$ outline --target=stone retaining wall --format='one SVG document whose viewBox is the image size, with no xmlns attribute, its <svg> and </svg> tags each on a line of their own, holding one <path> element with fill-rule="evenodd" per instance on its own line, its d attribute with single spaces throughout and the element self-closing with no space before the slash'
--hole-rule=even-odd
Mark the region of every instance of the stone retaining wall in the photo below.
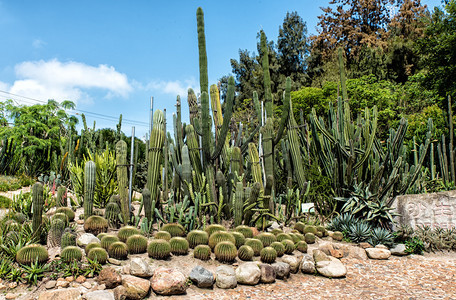
<svg viewBox="0 0 456 300">
<path fill-rule="evenodd" d="M 396 217 L 396 221 L 398 225 L 405 224 L 409 225 L 415 229 L 419 226 L 429 226 L 432 228 L 447 228 L 456 227 L 456 190 L 451 191 L 425 194 L 417 194 L 398 196 L 394 201 L 392 207 L 395 208 L 394 212 L 399 213 L 400 217 Z"/>
</svg>

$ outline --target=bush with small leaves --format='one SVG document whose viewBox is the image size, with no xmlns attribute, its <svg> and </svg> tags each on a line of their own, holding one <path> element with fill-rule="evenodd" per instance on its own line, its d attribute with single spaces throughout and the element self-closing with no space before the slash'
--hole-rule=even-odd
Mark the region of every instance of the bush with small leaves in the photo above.
<svg viewBox="0 0 456 300">
<path fill-rule="evenodd" d="M 121 228 L 120 228 L 117 235 L 120 241 L 125 242 L 128 238 L 129 237 L 136 234 L 140 234 L 140 230 L 135 227 L 131 226 L 125 226 Z"/>
<path fill-rule="evenodd" d="M 209 260 L 211 257 L 211 250 L 209 246 L 207 245 L 197 245 L 194 250 L 193 253 L 194 258 L 199 259 L 205 261 Z"/>
<path fill-rule="evenodd" d="M 252 238 L 247 238 L 244 244 L 251 247 L 252 248 L 254 252 L 254 256 L 259 256 L 260 254 L 261 249 L 263 249 L 263 244 L 260 240 Z"/>
<path fill-rule="evenodd" d="M 273 248 L 268 246 L 268 247 L 263 248 L 260 253 L 260 258 L 263 263 L 270 263 L 268 264 L 274 263 L 277 257 L 277 251 Z"/>
<path fill-rule="evenodd" d="M 245 244 L 245 238 L 243 234 L 239 232 L 235 231 L 232 231 L 231 233 L 235 239 L 235 244 L 237 249 L 238 248 Z"/>
<path fill-rule="evenodd" d="M 184 227 L 180 224 L 176 223 L 168 223 L 170 224 L 166 224 L 160 229 L 169 233 L 170 233 L 171 237 L 184 237 L 186 232 Z"/>
<path fill-rule="evenodd" d="M 165 231 L 159 231 L 155 233 L 154 238 L 155 239 L 162 239 L 168 241 L 171 239 L 171 234 L 169 232 Z"/>
<path fill-rule="evenodd" d="M 174 255 L 186 255 L 188 252 L 189 248 L 189 244 L 187 240 L 185 238 L 181 237 L 172 237 L 169 242 L 171 247 L 171 253 Z"/>
<path fill-rule="evenodd" d="M 126 244 L 122 242 L 118 241 L 111 244 L 108 249 L 108 253 L 111 258 L 120 259 L 118 260 L 123 260 L 127 259 L 128 255 L 128 248 Z"/>
<path fill-rule="evenodd" d="M 208 243 L 211 249 L 214 249 L 215 247 L 219 242 L 226 241 L 232 242 L 234 245 L 236 241 L 234 236 L 229 232 L 223 231 L 215 231 L 209 238 L 209 239 Z"/>
<path fill-rule="evenodd" d="M 235 231 L 239 232 L 243 234 L 245 238 L 253 238 L 253 232 L 252 228 L 249 227 L 245 225 L 240 225 L 235 228 Z"/>
<path fill-rule="evenodd" d="M 207 232 L 200 230 L 193 230 L 189 232 L 187 236 L 187 240 L 189 243 L 190 248 L 194 248 L 199 245 L 206 245 L 208 244 L 208 240 L 209 238 Z"/>
<path fill-rule="evenodd" d="M 99 235 L 98 234 L 103 232 L 107 232 L 108 228 L 108 221 L 104 218 L 100 216 L 94 215 L 93 215 L 89 217 L 84 221 L 84 230 L 95 235 Z"/>
<path fill-rule="evenodd" d="M 267 247 L 272 243 L 276 241 L 277 241 L 276 236 L 271 233 L 264 232 L 259 234 L 254 238 L 261 240 L 259 241 L 262 241 L 264 247 Z"/>
<path fill-rule="evenodd" d="M 75 217 L 75 212 L 69 207 L 60 207 L 56 209 L 56 213 L 62 213 L 66 215 L 68 219 L 69 223 L 70 222 L 74 221 Z"/>
<path fill-rule="evenodd" d="M 76 246 L 66 246 L 61 252 L 60 256 L 62 260 L 63 261 L 67 263 L 73 261 L 80 261 L 82 258 L 82 252 L 80 248 Z"/>
<path fill-rule="evenodd" d="M 36 262 L 36 261 L 39 263 L 43 263 L 47 261 L 49 257 L 47 249 L 44 246 L 36 244 L 32 244 L 25 246 L 20 249 L 19 250 L 16 255 L 16 261 L 21 264 L 25 265 L 29 265 Z"/>
<path fill-rule="evenodd" d="M 310 233 L 306 233 L 305 236 L 305 241 L 307 244 L 311 244 L 315 243 L 316 237 L 314 234 L 309 232 Z"/>
<path fill-rule="evenodd" d="M 302 233 L 303 233 L 306 226 L 307 225 L 302 222 L 298 222 L 294 225 L 294 229 Z"/>
<path fill-rule="evenodd" d="M 279 241 L 271 243 L 270 247 L 274 248 L 275 249 L 277 253 L 277 257 L 279 257 L 283 256 L 285 252 L 285 248 L 283 244 L 280 242 Z"/>
<path fill-rule="evenodd" d="M 229 263 L 234 261 L 237 255 L 237 249 L 233 242 L 226 241 L 222 241 L 215 246 L 214 251 L 215 256 L 218 261 L 226 263 Z"/>
<path fill-rule="evenodd" d="M 280 243 L 282 243 L 285 249 L 285 254 L 292 254 L 295 249 L 295 245 L 293 241 L 288 240 L 284 240 Z"/>
<path fill-rule="evenodd" d="M 251 246 L 246 245 L 242 245 L 238 250 L 238 258 L 244 261 L 251 261 L 254 255 L 254 251 Z"/>
<path fill-rule="evenodd" d="M 110 234 L 108 234 L 103 237 L 102 238 L 100 244 L 101 242 L 101 247 L 105 249 L 106 250 L 108 250 L 110 245 L 114 243 L 119 241 L 119 238 L 117 236 Z"/>
<path fill-rule="evenodd" d="M 101 247 L 101 244 L 98 242 L 92 242 L 88 244 L 85 247 L 86 256 L 90 251 L 91 249 Z"/>
<path fill-rule="evenodd" d="M 213 224 L 209 225 L 203 230 L 207 232 L 209 237 L 214 233 L 218 231 L 226 231 L 226 229 L 223 225 L 217 224 Z"/>
<path fill-rule="evenodd" d="M 141 235 L 133 235 L 128 238 L 126 243 L 130 254 L 136 254 L 145 253 L 147 250 L 148 239 L 145 237 Z"/>
<path fill-rule="evenodd" d="M 308 246 L 306 242 L 305 241 L 301 241 L 299 242 L 295 245 L 297 250 L 303 253 L 307 253 Z"/>
<path fill-rule="evenodd" d="M 96 259 L 98 263 L 102 264 L 102 265 L 106 263 L 108 258 L 108 254 L 106 250 L 100 247 L 91 248 L 87 255 L 87 258 L 91 260 L 95 260 Z"/>
<path fill-rule="evenodd" d="M 147 250 L 149 257 L 156 259 L 165 259 L 169 257 L 170 256 L 171 248 L 170 244 L 168 241 L 161 239 L 153 239 L 155 240 L 151 240 L 148 246 Z"/>
</svg>

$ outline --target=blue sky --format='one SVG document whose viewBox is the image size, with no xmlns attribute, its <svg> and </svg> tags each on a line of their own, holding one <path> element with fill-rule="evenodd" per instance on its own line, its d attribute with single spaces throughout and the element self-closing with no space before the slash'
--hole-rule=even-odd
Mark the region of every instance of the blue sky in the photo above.
<svg viewBox="0 0 456 300">
<path fill-rule="evenodd" d="M 231 71 L 230 58 L 238 58 L 239 49 L 256 50 L 256 36 L 260 28 L 264 30 L 268 38 L 276 41 L 279 28 L 287 12 L 297 11 L 307 24 L 309 34 L 316 33 L 317 16 L 321 14 L 320 7 L 327 7 L 329 0 L 243 1 L 222 1 L 111 1 L 106 0 L 54 1 L 0 1 L 0 29 L 2 45 L 0 54 L 0 102 L 10 97 L 19 103 L 28 104 L 35 103 L 30 98 L 45 101 L 50 98 L 60 101 L 71 100 L 77 104 L 77 109 L 92 112 L 117 118 L 121 112 L 124 118 L 123 131 L 129 136 L 133 124 L 136 128 L 136 136 L 143 137 L 148 129 L 150 96 L 154 96 L 156 109 L 167 108 L 168 130 L 172 130 L 172 115 L 177 94 L 183 98 L 182 104 L 183 122 L 188 118 L 188 108 L 186 100 L 186 90 L 190 87 L 199 90 L 198 56 L 196 22 L 196 10 L 199 5 L 204 9 L 208 60 L 209 80 L 211 84 Z M 116 120 L 95 115 L 87 114 L 89 125 L 96 119 L 98 128 L 115 127 Z M 421 1 L 431 7 L 441 4 L 439 0 Z M 13 96 L 4 92 L 12 93 L 20 96 Z"/>
</svg>

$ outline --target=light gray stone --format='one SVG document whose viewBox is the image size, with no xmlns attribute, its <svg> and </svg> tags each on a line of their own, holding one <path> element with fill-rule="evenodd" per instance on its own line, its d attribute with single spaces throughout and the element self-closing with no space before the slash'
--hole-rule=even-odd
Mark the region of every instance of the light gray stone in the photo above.
<svg viewBox="0 0 456 300">
<path fill-rule="evenodd" d="M 328 261 L 324 260 L 316 263 L 317 272 L 326 277 L 333 278 L 337 278 L 346 276 L 347 272 L 347 269 L 339 259 L 332 257 L 328 257 L 331 259 Z"/>
<path fill-rule="evenodd" d="M 115 300 L 114 295 L 112 292 L 104 290 L 99 290 L 95 291 L 89 292 L 83 296 L 86 300 Z"/>
<path fill-rule="evenodd" d="M 292 255 L 284 255 L 283 257 L 282 255 L 281 261 L 286 263 L 290 265 L 290 272 L 293 273 L 297 273 L 299 269 L 300 265 L 300 262 L 297 257 L 296 257 Z"/>
<path fill-rule="evenodd" d="M 41 293 L 38 297 L 38 300 L 67 300 L 71 299 L 74 300 L 78 300 L 82 299 L 81 292 L 78 288 L 68 288 L 66 289 L 60 289 L 45 291 Z"/>
<path fill-rule="evenodd" d="M 290 274 L 290 265 L 286 263 L 282 262 L 277 262 L 270 265 L 275 269 L 276 273 L 276 278 L 281 279 L 288 278 Z"/>
<path fill-rule="evenodd" d="M 389 250 L 378 248 L 366 248 L 365 251 L 366 251 L 369 258 L 374 259 L 383 260 L 387 259 L 391 256 L 391 252 Z"/>
<path fill-rule="evenodd" d="M 214 278 L 213 273 L 206 269 L 201 266 L 195 266 L 191 271 L 189 276 L 190 280 L 194 283 L 200 288 L 212 288 L 214 282 Z"/>
<path fill-rule="evenodd" d="M 253 262 L 245 262 L 247 263 L 242 263 L 236 270 L 236 279 L 238 283 L 248 285 L 255 285 L 259 283 L 261 276 L 261 271 L 257 263 Z"/>
<path fill-rule="evenodd" d="M 304 254 L 301 264 L 301 271 L 306 274 L 315 274 L 316 270 L 315 268 L 315 264 L 313 259 L 311 255 L 306 254 L 305 256 Z"/>
<path fill-rule="evenodd" d="M 379 244 L 375 246 L 375 248 L 388 250 L 390 249 L 386 246 L 381 244 Z"/>
<path fill-rule="evenodd" d="M 56 281 L 55 280 L 51 280 L 49 281 L 45 284 L 45 288 L 47 289 L 51 289 L 55 288 L 56 285 Z"/>
<path fill-rule="evenodd" d="M 187 287 L 187 277 L 182 273 L 174 269 L 160 267 L 155 270 L 153 276 L 150 280 L 150 284 L 154 292 L 161 295 L 170 295 L 185 294 Z"/>
<path fill-rule="evenodd" d="M 260 264 L 261 277 L 260 279 L 261 283 L 271 283 L 275 282 L 276 276 L 276 272 L 274 268 L 271 265 L 267 264 Z"/>
<path fill-rule="evenodd" d="M 406 245 L 404 244 L 398 244 L 394 246 L 396 247 L 391 248 L 390 251 L 392 255 L 400 256 L 404 256 L 409 254 L 406 251 Z"/>
<path fill-rule="evenodd" d="M 100 243 L 100 240 L 94 235 L 90 233 L 83 233 L 77 240 L 77 242 L 78 246 L 83 247 L 84 247 L 89 244 L 89 243 L 94 242 Z"/>
<path fill-rule="evenodd" d="M 150 284 L 149 280 L 144 279 L 137 277 L 129 275 L 126 275 L 122 276 L 122 286 L 125 288 L 127 297 L 128 299 L 132 299 L 137 300 L 144 299 L 147 295 L 150 289 Z"/>
<path fill-rule="evenodd" d="M 130 274 L 132 275 L 141 277 L 146 278 L 150 278 L 153 274 L 154 273 L 151 267 L 146 260 L 147 259 L 136 257 L 131 260 L 130 265 Z"/>
<path fill-rule="evenodd" d="M 216 272 L 216 285 L 218 288 L 225 289 L 231 289 L 236 287 L 237 286 L 237 282 L 234 268 L 230 266 L 224 265 L 222 265 L 217 267 Z"/>
</svg>

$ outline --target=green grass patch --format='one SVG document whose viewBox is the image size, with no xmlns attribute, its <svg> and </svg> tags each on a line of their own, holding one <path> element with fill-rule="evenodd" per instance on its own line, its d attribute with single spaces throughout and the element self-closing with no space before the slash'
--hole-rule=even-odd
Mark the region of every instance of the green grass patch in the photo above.
<svg viewBox="0 0 456 300">
<path fill-rule="evenodd" d="M 28 186 L 34 183 L 35 181 L 34 179 L 23 175 L 17 177 L 9 176 L 5 176 L 1 175 L 0 178 L 0 192 L 13 191 L 17 190 L 23 187 L 24 186 Z"/>
<path fill-rule="evenodd" d="M 11 204 L 11 199 L 5 196 L 1 195 L 0 196 L 0 208 L 9 208 Z"/>
</svg>

